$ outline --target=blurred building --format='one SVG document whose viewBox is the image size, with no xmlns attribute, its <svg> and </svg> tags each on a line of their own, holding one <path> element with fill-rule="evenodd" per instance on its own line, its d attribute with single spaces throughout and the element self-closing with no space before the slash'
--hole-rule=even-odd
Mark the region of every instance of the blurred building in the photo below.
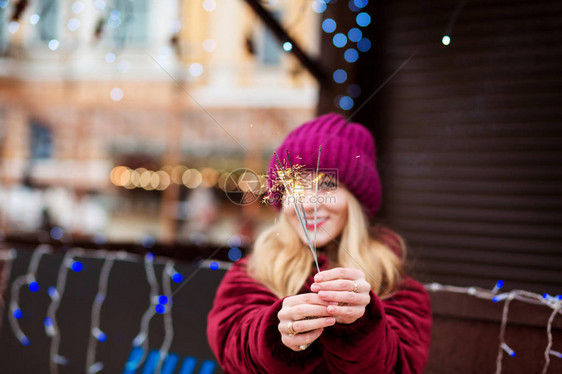
<svg viewBox="0 0 562 374">
<path fill-rule="evenodd" d="M 241 207 L 231 202 L 221 189 L 230 172 L 243 167 L 263 174 L 272 151 L 286 133 L 313 115 L 317 99 L 317 84 L 292 56 L 288 54 L 243 1 L 193 1 L 155 0 L 75 1 L 41 0 L 28 3 L 2 0 L 0 4 L 0 193 L 0 225 L 6 234 L 26 234 L 105 241 L 139 241 L 146 237 L 165 242 L 197 240 L 212 242 L 221 241 L 240 230 L 236 225 L 241 216 L 253 216 L 244 230 L 251 237 L 257 228 L 253 223 L 273 212 L 256 204 Z M 318 55 L 320 17 L 311 4 L 286 0 L 264 4 L 298 42 L 314 55 Z"/>
</svg>

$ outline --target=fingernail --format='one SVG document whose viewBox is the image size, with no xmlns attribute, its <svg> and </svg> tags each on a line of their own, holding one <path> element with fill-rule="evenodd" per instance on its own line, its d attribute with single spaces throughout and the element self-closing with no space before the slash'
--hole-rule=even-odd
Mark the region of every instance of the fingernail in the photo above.
<svg viewBox="0 0 562 374">
<path fill-rule="evenodd" d="M 315 277 L 315 281 L 319 282 L 323 280 L 324 279 L 322 275 L 316 275 Z"/>
<path fill-rule="evenodd" d="M 322 291 L 319 291 L 318 293 L 319 297 L 323 298 L 328 296 L 326 292 Z"/>
<path fill-rule="evenodd" d="M 326 321 L 327 324 L 334 324 L 335 322 L 335 318 L 331 317 L 333 318 L 328 318 Z"/>
<path fill-rule="evenodd" d="M 316 284 L 312 284 L 311 286 L 311 290 L 314 292 L 318 291 L 321 288 Z"/>
</svg>

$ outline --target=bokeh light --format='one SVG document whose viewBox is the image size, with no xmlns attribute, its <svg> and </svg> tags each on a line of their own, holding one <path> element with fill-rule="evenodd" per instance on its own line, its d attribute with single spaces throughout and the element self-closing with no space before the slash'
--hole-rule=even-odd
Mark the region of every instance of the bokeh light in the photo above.
<svg viewBox="0 0 562 374">
<path fill-rule="evenodd" d="M 449 36 L 445 35 L 444 37 L 443 35 L 442 41 L 443 45 L 449 45 L 451 40 Z"/>
<path fill-rule="evenodd" d="M 352 98 L 348 96 L 344 96 L 340 98 L 339 103 L 340 108 L 344 110 L 349 110 L 353 107 L 354 103 Z"/>
<path fill-rule="evenodd" d="M 333 78 L 336 83 L 344 83 L 347 79 L 347 74 L 345 70 L 341 69 L 336 69 L 333 74 Z"/>
<path fill-rule="evenodd" d="M 356 17 L 356 22 L 359 26 L 364 27 L 368 26 L 371 22 L 371 18 L 369 14 L 365 12 L 360 12 Z"/>
<path fill-rule="evenodd" d="M 344 47 L 347 43 L 347 37 L 342 33 L 338 33 L 334 35 L 333 39 L 333 43 L 336 47 L 340 48 Z"/>
<path fill-rule="evenodd" d="M 344 56 L 345 60 L 350 63 L 356 62 L 358 60 L 359 54 L 356 49 L 350 48 L 345 51 Z"/>
<path fill-rule="evenodd" d="M 371 48 L 371 43 L 369 39 L 367 38 L 362 38 L 357 44 L 357 46 L 358 50 L 362 52 L 366 52 L 370 50 Z"/>
<path fill-rule="evenodd" d="M 356 28 L 353 28 L 348 31 L 348 37 L 350 41 L 354 42 L 358 42 L 362 37 L 362 32 L 360 29 Z"/>
<path fill-rule="evenodd" d="M 329 17 L 322 22 L 322 27 L 323 31 L 327 33 L 331 33 L 335 31 L 337 26 L 335 21 Z"/>
</svg>

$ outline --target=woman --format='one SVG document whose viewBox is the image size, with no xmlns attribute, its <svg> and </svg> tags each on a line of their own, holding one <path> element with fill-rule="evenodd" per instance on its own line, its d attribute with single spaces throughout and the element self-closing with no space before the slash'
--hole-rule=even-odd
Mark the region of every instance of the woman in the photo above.
<svg viewBox="0 0 562 374">
<path fill-rule="evenodd" d="M 316 170 L 319 146 L 321 145 L 320 168 L 323 175 L 317 201 L 316 226 L 316 244 L 320 269 L 318 273 L 308 241 L 290 197 L 271 203 L 282 211 L 275 224 L 258 237 L 251 255 L 235 263 L 225 276 L 217 291 L 213 307 L 208 317 L 207 333 L 210 345 L 225 373 L 421 373 L 428 359 L 432 318 L 429 297 L 423 286 L 406 275 L 403 268 L 405 250 L 403 242 L 398 235 L 387 229 L 369 229 L 369 220 L 375 216 L 381 201 L 381 187 L 376 165 L 374 141 L 369 131 L 359 124 L 349 123 L 339 114 L 327 114 L 302 125 L 289 134 L 276 153 L 283 165 L 298 164 L 307 169 Z M 299 200 L 305 212 L 309 239 L 314 237 L 315 195 L 308 190 Z M 277 159 L 273 155 L 269 170 L 270 176 L 276 173 Z M 329 183 L 336 180 L 338 186 Z"/>
</svg>

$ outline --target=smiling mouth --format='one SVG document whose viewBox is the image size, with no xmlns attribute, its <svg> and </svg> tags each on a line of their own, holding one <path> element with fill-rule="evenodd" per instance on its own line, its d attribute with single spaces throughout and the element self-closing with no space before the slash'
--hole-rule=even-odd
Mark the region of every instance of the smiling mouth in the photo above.
<svg viewBox="0 0 562 374">
<path fill-rule="evenodd" d="M 326 221 L 327 223 L 328 218 L 318 218 L 316 222 L 316 227 L 318 228 L 322 226 Z M 309 219 L 307 216 L 307 220 L 308 224 L 307 226 L 308 230 L 314 230 L 314 218 Z"/>
</svg>

